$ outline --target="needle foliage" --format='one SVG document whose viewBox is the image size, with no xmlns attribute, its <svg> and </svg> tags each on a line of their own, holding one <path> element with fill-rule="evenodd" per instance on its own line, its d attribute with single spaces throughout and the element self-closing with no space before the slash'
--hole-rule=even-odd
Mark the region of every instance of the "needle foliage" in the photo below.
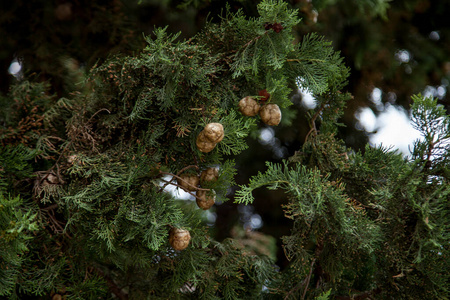
<svg viewBox="0 0 450 300">
<path fill-rule="evenodd" d="M 292 29 L 301 22 L 297 12 L 281 0 L 265 0 L 257 5 L 258 16 L 248 18 L 243 11 L 224 10 L 219 20 L 209 20 L 200 32 L 186 40 L 164 28 L 155 28 L 153 34 L 145 37 L 145 47 L 132 55 L 116 54 L 95 65 L 86 72 L 79 89 L 60 99 L 51 93 L 51 84 L 34 82 L 32 76 L 16 83 L 7 95 L 1 97 L 0 128 L 0 296 L 12 299 L 164 299 L 359 299 L 371 296 L 383 299 L 447 299 L 449 291 L 449 271 L 450 118 L 435 100 L 418 95 L 412 97 L 412 119 L 424 138 L 416 143 L 409 159 L 384 148 L 368 148 L 363 152 L 350 151 L 336 135 L 340 117 L 351 95 L 343 91 L 349 71 L 342 58 L 323 37 L 312 33 L 298 38 Z M 197 175 L 209 168 L 218 168 L 217 179 L 196 187 L 216 196 L 217 205 L 229 200 L 237 173 L 235 158 L 248 148 L 248 140 L 261 125 L 259 116 L 247 117 L 238 111 L 238 101 L 249 95 L 260 101 L 259 91 L 264 89 L 271 95 L 265 102 L 279 105 L 283 113 L 282 126 L 288 126 L 294 114 L 290 97 L 299 86 L 316 96 L 318 106 L 307 113 L 310 132 L 298 153 L 280 163 L 266 162 L 267 169 L 252 177 L 247 185 L 240 185 L 235 194 L 235 202 L 248 205 L 254 202 L 253 191 L 260 188 L 283 191 L 289 199 L 282 207 L 286 218 L 292 221 L 292 231 L 279 242 L 290 265 L 280 269 L 271 254 L 256 248 L 271 247 L 269 238 L 246 232 L 247 240 L 233 238 L 217 241 L 208 223 L 214 210 L 203 211 L 195 204 L 196 191 L 190 193 L 190 200 L 180 199 L 180 178 L 184 175 Z M 224 128 L 224 138 L 211 152 L 201 152 L 196 145 L 196 138 L 208 123 L 221 123 Z M 176 251 L 168 241 L 172 228 L 183 228 L 190 232 L 189 247 Z"/>
</svg>

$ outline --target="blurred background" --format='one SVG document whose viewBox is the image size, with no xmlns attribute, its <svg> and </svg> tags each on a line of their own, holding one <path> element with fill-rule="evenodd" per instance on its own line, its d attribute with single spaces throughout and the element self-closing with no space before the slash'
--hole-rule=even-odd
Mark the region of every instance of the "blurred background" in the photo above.
<svg viewBox="0 0 450 300">
<path fill-rule="evenodd" d="M 450 1 L 418 0 L 289 0 L 291 7 L 298 9 L 302 21 L 295 29 L 299 42 L 305 33 L 316 32 L 326 37 L 341 54 L 351 71 L 346 88 L 354 97 L 348 104 L 341 122 L 345 125 L 339 129 L 339 136 L 352 151 L 363 151 L 367 142 L 372 146 L 383 145 L 397 149 L 407 158 L 412 141 L 421 137 L 411 126 L 408 109 L 411 103 L 411 95 L 419 93 L 437 98 L 449 113 L 450 105 L 448 91 L 450 79 L 450 29 L 447 18 L 450 13 Z M 109 56 L 120 53 L 128 55 L 139 52 L 145 46 L 144 35 L 150 35 L 155 27 L 168 26 L 168 32 L 181 32 L 181 38 L 189 38 L 201 30 L 207 20 L 218 21 L 228 1 L 232 12 L 242 8 L 247 16 L 257 16 L 256 0 L 227 1 L 219 0 L 98 0 L 16 0 L 0 2 L 0 94 L 5 95 L 14 82 L 25 78 L 35 81 L 48 81 L 51 85 L 51 92 L 60 97 L 70 97 L 71 93 L 81 90 L 83 77 L 92 66 L 100 64 Z M 216 205 L 214 209 L 206 213 L 206 219 L 218 241 L 228 237 L 237 238 L 256 252 L 278 257 L 278 265 L 283 268 L 284 256 L 280 246 L 280 237 L 289 234 L 290 222 L 284 217 L 281 205 L 287 201 L 282 193 L 261 189 L 254 192 L 255 202 L 250 206 L 233 204 L 234 191 L 239 187 L 230 187 L 229 201 Z M 265 161 L 281 161 L 300 149 L 309 129 L 304 114 L 315 105 L 314 97 L 303 90 L 297 90 L 292 95 L 293 109 L 298 111 L 290 126 L 266 127 L 262 124 L 258 130 L 248 141 L 251 146 L 236 159 L 238 171 L 237 184 L 245 184 L 251 176 L 265 170 Z M 177 190 L 173 190 L 174 196 L 193 200 Z"/>
</svg>

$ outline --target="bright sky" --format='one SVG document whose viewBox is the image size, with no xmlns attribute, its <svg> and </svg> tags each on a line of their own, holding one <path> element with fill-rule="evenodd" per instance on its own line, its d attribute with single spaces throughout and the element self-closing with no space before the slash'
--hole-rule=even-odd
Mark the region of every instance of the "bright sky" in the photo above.
<svg viewBox="0 0 450 300">
<path fill-rule="evenodd" d="M 354 115 L 358 121 L 356 128 L 367 132 L 369 136 L 369 141 L 372 146 L 378 146 L 382 145 L 388 147 L 399 150 L 405 156 L 410 155 L 413 143 L 415 140 L 423 138 L 418 131 L 414 129 L 408 112 L 402 107 L 387 103 L 383 104 L 381 100 L 383 92 L 378 88 L 374 88 L 369 98 L 373 103 L 379 112 L 377 117 L 372 109 L 368 107 L 362 108 Z M 427 86 L 422 93 L 425 97 L 441 97 L 445 96 L 447 83 L 444 81 L 442 85 L 437 87 Z M 388 93 L 386 98 L 395 104 L 396 97 L 394 93 Z"/>
<path fill-rule="evenodd" d="M 374 104 L 379 113 L 377 117 L 372 109 L 368 107 L 362 108 L 354 115 L 358 122 L 355 127 L 360 130 L 364 130 L 368 135 L 370 144 L 374 147 L 383 145 L 385 147 L 392 147 L 392 150 L 398 149 L 402 154 L 406 156 L 410 154 L 410 148 L 415 140 L 421 138 L 420 133 L 413 128 L 408 112 L 401 107 L 388 103 L 382 104 L 382 91 L 375 87 L 369 98 Z M 304 90 L 300 90 L 303 96 L 302 104 L 309 109 L 316 107 L 315 98 Z M 387 97 L 395 103 L 395 94 L 388 94 Z"/>
<path fill-rule="evenodd" d="M 410 154 L 410 148 L 415 140 L 421 139 L 420 133 L 412 127 L 411 121 L 406 111 L 401 107 L 388 104 L 382 112 L 376 117 L 372 110 L 367 107 L 360 110 L 356 115 L 359 124 L 369 135 L 369 139 L 371 146 L 378 146 L 382 145 L 386 147 L 392 147 L 392 150 L 397 149 L 404 155 L 406 156 Z"/>
</svg>

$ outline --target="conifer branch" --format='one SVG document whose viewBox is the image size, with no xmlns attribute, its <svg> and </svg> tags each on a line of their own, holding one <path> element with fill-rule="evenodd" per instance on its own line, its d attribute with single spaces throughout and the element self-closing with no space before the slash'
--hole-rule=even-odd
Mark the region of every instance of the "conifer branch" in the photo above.
<svg viewBox="0 0 450 300">
<path fill-rule="evenodd" d="M 319 115 L 323 110 L 325 108 L 326 102 L 324 102 L 312 118 L 311 117 L 310 124 L 311 128 L 309 132 L 307 134 L 305 138 L 305 142 L 307 141 L 311 133 L 312 135 L 313 131 L 316 135 L 317 133 L 317 129 L 315 123 L 315 121 Z"/>
<path fill-rule="evenodd" d="M 170 184 L 178 187 L 183 189 L 184 190 L 181 186 L 175 183 L 173 183 L 169 181 L 163 180 L 165 179 L 159 179 L 162 181 L 168 183 L 166 184 Z M 186 190 L 184 191 L 188 193 L 197 199 L 202 200 L 201 198 L 200 198 L 194 193 L 190 191 L 186 191 Z M 210 189 L 208 189 L 196 188 L 199 190 L 203 190 L 210 191 Z"/>
<path fill-rule="evenodd" d="M 314 258 L 311 263 L 310 270 L 308 275 L 304 280 L 300 282 L 292 289 L 291 289 L 285 297 L 284 300 L 287 300 L 292 294 L 298 290 L 303 286 L 305 286 L 303 294 L 301 299 L 304 299 L 307 291 L 308 290 L 308 286 L 311 278 L 314 265 L 316 259 Z"/>
<path fill-rule="evenodd" d="M 426 158 L 425 167 L 424 165 L 425 170 L 426 170 L 430 169 L 432 164 L 431 159 L 435 143 L 434 145 L 434 143 L 432 139 L 430 139 L 428 146 L 428 148 L 426 154 Z"/>
<path fill-rule="evenodd" d="M 210 191 L 210 189 L 206 189 L 197 187 L 184 180 L 179 176 L 168 172 L 164 172 L 160 171 L 160 174 L 168 175 L 173 176 L 173 177 L 178 179 L 184 182 L 189 186 L 198 190 Z M 169 183 L 170 184 L 175 185 L 179 187 L 182 187 L 177 184 L 175 184 L 170 181 L 168 181 L 161 179 L 162 180 Z"/>
<path fill-rule="evenodd" d="M 308 275 L 306 279 L 307 279 L 305 285 L 304 291 L 302 295 L 302 300 L 305 299 L 306 291 L 307 293 L 308 288 L 312 273 L 314 264 L 316 260 L 315 258 L 314 258 L 311 263 L 310 270 Z"/>
<path fill-rule="evenodd" d="M 326 61 L 322 59 L 319 59 L 310 58 L 306 59 L 287 59 L 286 62 L 296 62 L 300 63 L 302 61 L 312 61 L 316 62 L 325 63 Z"/>
<path fill-rule="evenodd" d="M 242 48 L 246 48 L 252 44 L 252 43 L 257 41 L 263 36 L 261 35 L 259 36 L 258 36 L 252 39 L 244 45 L 243 44 Z M 267 34 L 267 30 L 266 32 L 263 34 Z"/>
<path fill-rule="evenodd" d="M 186 170 L 192 168 L 196 168 L 197 170 L 199 169 L 197 165 L 190 165 L 186 167 L 185 167 L 178 172 L 177 174 L 178 176 L 184 172 Z M 160 190 L 158 191 L 159 193 L 164 190 L 164 188 L 174 180 L 174 179 L 173 175 L 171 179 L 168 183 L 166 180 L 166 184 L 162 186 Z"/>
</svg>

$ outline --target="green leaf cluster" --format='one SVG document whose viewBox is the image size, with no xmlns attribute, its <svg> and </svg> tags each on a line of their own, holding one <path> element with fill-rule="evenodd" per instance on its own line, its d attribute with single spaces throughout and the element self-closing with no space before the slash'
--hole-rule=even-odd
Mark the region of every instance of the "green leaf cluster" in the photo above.
<svg viewBox="0 0 450 300">
<path fill-rule="evenodd" d="M 36 218 L 37 214 L 34 208 L 29 207 L 26 209 L 22 208 L 23 200 L 19 197 L 13 197 L 4 194 L 0 190 L 0 296 L 5 296 L 10 295 L 13 291 L 20 274 L 22 273 L 22 267 L 24 260 L 24 256 L 29 250 L 28 246 L 33 238 L 32 233 L 38 229 Z"/>
<path fill-rule="evenodd" d="M 57 293 L 76 299 L 110 298 L 126 294 L 132 299 L 255 299 L 259 298 L 324 299 L 341 296 L 356 298 L 365 293 L 406 300 L 411 295 L 429 299 L 448 294 L 449 196 L 449 117 L 434 99 L 413 96 L 412 118 L 425 139 L 416 142 L 411 159 L 405 159 L 388 149 L 367 147 L 363 152 L 351 152 L 336 136 L 338 122 L 350 95 L 342 92 L 348 73 L 341 57 L 324 38 L 314 34 L 305 35 L 298 44 L 291 28 L 299 24 L 298 12 L 282 1 L 264 0 L 258 6 L 259 17 L 247 18 L 242 11 L 231 13 L 229 9 L 219 20 L 209 20 L 204 29 L 190 39 L 180 40 L 180 34 L 169 34 L 167 28 L 156 28 L 152 36 L 145 37 L 146 47 L 135 55 L 116 55 L 90 69 L 83 89 L 67 98 L 53 99 L 47 85 L 22 82 L 0 100 L 3 105 L 18 99 L 1 112 L 0 151 L 0 294 L 16 298 L 31 296 L 44 297 Z M 236 202 L 249 205 L 254 201 L 253 190 L 264 187 L 285 192 L 288 201 L 282 207 L 293 228 L 282 240 L 284 253 L 291 264 L 279 271 L 268 256 L 257 255 L 240 239 L 213 240 L 204 221 L 206 215 L 192 200 L 197 191 L 191 191 L 189 200 L 178 199 L 167 187 L 181 188 L 178 179 L 184 174 L 197 175 L 206 168 L 217 167 L 220 175 L 216 181 L 201 184 L 201 188 L 215 191 L 218 201 L 224 202 L 237 174 L 233 157 L 248 148 L 247 137 L 258 125 L 259 117 L 246 117 L 238 112 L 238 101 L 250 95 L 259 101 L 258 92 L 265 88 L 271 95 L 267 102 L 277 104 L 292 116 L 290 96 L 298 84 L 317 98 L 318 107 L 307 113 L 310 131 L 301 150 L 283 163 L 266 163 L 267 170 L 256 175 L 236 193 Z M 196 145 L 197 137 L 207 123 L 220 122 L 225 130 L 225 138 L 209 153 L 200 152 Z M 168 242 L 171 228 L 184 228 L 190 231 L 190 244 L 185 250 L 175 251 Z M 31 232 L 37 237 L 30 244 Z"/>
<path fill-rule="evenodd" d="M 301 152 L 281 164 L 267 163 L 267 170 L 251 178 L 249 183 L 236 192 L 236 201 L 240 203 L 250 203 L 254 201 L 252 193 L 256 188 L 281 189 L 287 194 L 288 202 L 284 207 L 285 216 L 293 220 L 292 234 L 283 238 L 285 255 L 292 261 L 289 268 L 280 273 L 268 287 L 275 292 L 288 297 L 317 297 L 326 291 L 332 295 L 347 295 L 352 298 L 364 294 L 405 299 L 418 297 L 437 299 L 449 293 L 449 278 L 445 271 L 449 266 L 448 259 L 450 197 L 447 151 L 441 151 L 448 147 L 449 119 L 443 108 L 437 105 L 436 100 L 418 95 L 413 97 L 412 114 L 415 125 L 425 138 L 415 143 L 411 158 L 405 159 L 400 154 L 385 148 L 366 148 L 364 153 L 346 152 L 339 142 L 327 133 L 320 132 L 305 143 Z"/>
</svg>

